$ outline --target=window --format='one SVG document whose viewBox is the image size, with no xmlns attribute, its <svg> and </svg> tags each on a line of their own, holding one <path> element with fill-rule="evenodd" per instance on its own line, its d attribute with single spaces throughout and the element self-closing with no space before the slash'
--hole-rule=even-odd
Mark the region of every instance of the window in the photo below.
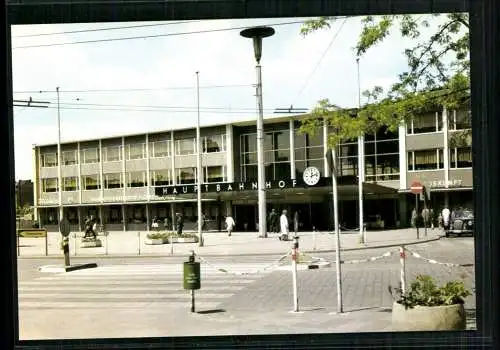
<svg viewBox="0 0 500 350">
<path fill-rule="evenodd" d="M 43 192 L 49 193 L 52 192 L 57 192 L 58 190 L 58 179 L 56 178 L 44 178 L 46 179 L 42 179 L 42 188 Z"/>
<path fill-rule="evenodd" d="M 81 159 L 82 163 L 88 164 L 93 163 L 98 163 L 99 161 L 99 153 L 97 148 L 87 148 L 89 149 L 85 149 L 81 150 Z"/>
<path fill-rule="evenodd" d="M 203 147 L 203 152 L 206 153 L 222 152 L 226 150 L 226 136 L 227 135 L 223 134 L 222 135 L 218 135 L 204 138 Z"/>
<path fill-rule="evenodd" d="M 77 191 L 78 189 L 78 178 L 76 177 L 66 177 L 64 178 L 63 179 L 63 191 Z"/>
<path fill-rule="evenodd" d="M 108 174 L 103 174 L 104 182 L 104 188 L 108 189 L 123 188 L 122 173 L 110 173 Z"/>
<path fill-rule="evenodd" d="M 187 168 L 181 168 L 177 169 L 177 183 L 180 184 L 192 184 L 196 183 L 197 179 L 196 178 L 196 168 L 194 167 L 189 167 Z"/>
<path fill-rule="evenodd" d="M 470 110 L 462 109 L 458 110 L 456 110 L 451 113 L 450 112 L 449 123 L 449 129 L 452 130 L 461 130 L 470 129 L 471 127 L 471 119 L 472 119 Z"/>
<path fill-rule="evenodd" d="M 444 167 L 443 159 L 444 159 L 443 153 L 443 149 L 430 149 L 426 150 L 423 150 L 408 152 L 408 171 L 432 170 L 443 169 Z"/>
<path fill-rule="evenodd" d="M 42 154 L 42 166 L 45 167 L 53 167 L 57 166 L 57 153 L 44 153 L 46 154 Z"/>
<path fill-rule="evenodd" d="M 195 152 L 195 139 L 193 138 L 187 138 L 189 139 L 185 139 L 177 140 L 176 149 L 176 155 L 187 155 L 194 154 Z"/>
<path fill-rule="evenodd" d="M 164 140 L 166 141 L 157 141 L 150 143 L 150 157 L 153 158 L 169 157 L 170 155 L 171 142 L 168 140 Z"/>
<path fill-rule="evenodd" d="M 89 175 L 85 176 L 82 176 L 82 189 L 85 190 L 95 190 L 100 189 L 100 186 L 99 175 Z"/>
<path fill-rule="evenodd" d="M 257 145 L 256 134 L 255 133 L 251 134 L 242 135 L 240 141 L 241 139 L 241 152 L 244 153 L 248 153 L 257 152 Z"/>
<path fill-rule="evenodd" d="M 472 151 L 471 147 L 465 147 L 461 148 L 456 148 L 450 149 L 450 168 L 471 168 L 472 166 Z"/>
<path fill-rule="evenodd" d="M 65 165 L 73 165 L 77 164 L 77 151 L 73 150 L 71 151 L 66 151 L 62 152 L 62 163 Z"/>
<path fill-rule="evenodd" d="M 136 172 L 131 172 L 127 173 L 127 187 L 142 187 L 146 186 L 146 172 L 144 171 L 140 171 Z"/>
<path fill-rule="evenodd" d="M 205 182 L 209 183 L 212 182 L 222 182 L 226 181 L 226 174 L 225 167 L 223 166 L 207 166 L 209 167 L 205 167 Z"/>
<path fill-rule="evenodd" d="M 122 160 L 122 146 L 108 146 L 104 148 L 104 157 L 107 162 L 111 162 L 120 161 Z"/>
<path fill-rule="evenodd" d="M 152 186 L 166 186 L 171 185 L 171 172 L 168 168 L 168 170 L 160 170 L 152 171 L 151 174 L 151 182 Z"/>
<path fill-rule="evenodd" d="M 138 143 L 136 144 L 128 144 L 127 147 L 127 160 L 130 160 L 141 159 L 145 158 L 145 144 L 143 143 Z"/>
<path fill-rule="evenodd" d="M 411 134 L 427 133 L 440 131 L 442 127 L 441 123 L 439 121 L 441 115 L 437 112 L 431 112 L 414 117 L 408 124 L 408 133 Z"/>
</svg>

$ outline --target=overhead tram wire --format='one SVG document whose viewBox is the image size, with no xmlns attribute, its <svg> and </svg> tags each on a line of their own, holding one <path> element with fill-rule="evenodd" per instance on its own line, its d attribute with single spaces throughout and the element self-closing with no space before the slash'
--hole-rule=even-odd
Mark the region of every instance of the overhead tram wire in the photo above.
<svg viewBox="0 0 500 350">
<path fill-rule="evenodd" d="M 230 31 L 235 30 L 242 30 L 248 28 L 248 25 L 243 26 L 224 28 L 212 29 L 173 33 L 157 34 L 138 36 L 129 37 L 113 38 L 90 40 L 86 40 L 70 42 L 62 43 L 41 44 L 35 45 L 29 45 L 13 47 L 12 49 L 48 47 L 81 44 L 96 43 L 118 41 L 131 40 L 175 36 L 198 34 L 208 33 Z M 288 25 L 297 24 L 301 24 L 306 22 L 306 20 L 299 21 L 295 21 L 266 24 L 265 25 L 273 26 Z M 346 19 L 349 17 L 337 17 Z"/>
<path fill-rule="evenodd" d="M 91 29 L 86 29 L 70 31 L 54 32 L 44 33 L 30 34 L 14 36 L 13 38 L 21 38 L 34 37 L 56 35 L 73 34 L 82 33 L 95 32 L 112 30 L 131 29 L 164 26 L 200 22 L 200 20 L 193 20 L 189 21 L 181 21 L 161 23 L 150 24 L 125 26 L 115 27 L 97 28 Z"/>
<path fill-rule="evenodd" d="M 336 40 L 338 36 L 342 30 L 346 22 L 349 17 L 344 17 L 344 19 L 341 24 L 337 31 L 332 38 L 325 50 L 322 54 L 311 72 L 306 79 L 303 85 L 296 96 L 294 100 L 296 100 L 294 102 L 299 98 L 305 89 L 308 85 L 310 80 L 320 65 L 322 61 Z M 293 102 L 292 105 L 293 107 Z"/>
<path fill-rule="evenodd" d="M 93 89 L 71 90 L 65 90 L 65 93 L 83 93 L 106 92 L 128 92 L 151 91 L 156 91 L 179 90 L 190 90 L 195 89 L 195 87 L 189 86 L 181 86 L 177 87 L 151 88 L 134 88 L 112 89 Z M 228 85 L 210 85 L 200 86 L 200 89 L 211 89 L 222 88 L 245 87 L 252 87 L 256 84 L 230 84 Z M 52 93 L 56 90 L 26 90 L 24 91 L 14 91 L 14 93 L 24 94 L 25 93 L 33 94 L 38 93 Z"/>
</svg>

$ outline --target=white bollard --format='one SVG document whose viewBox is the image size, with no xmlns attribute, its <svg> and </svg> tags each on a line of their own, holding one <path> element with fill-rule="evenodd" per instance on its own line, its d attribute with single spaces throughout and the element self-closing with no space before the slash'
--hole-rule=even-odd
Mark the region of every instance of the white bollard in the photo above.
<svg viewBox="0 0 500 350">
<path fill-rule="evenodd" d="M 405 263 L 405 250 L 404 246 L 402 246 L 399 248 L 400 256 L 400 267 L 401 265 L 400 279 L 402 292 L 405 293 L 406 289 L 406 273 L 405 268 L 406 270 Z"/>
<path fill-rule="evenodd" d="M 315 252 L 316 248 L 316 232 L 314 229 L 313 234 L 313 249 Z"/>
<path fill-rule="evenodd" d="M 173 240 L 170 236 L 170 255 L 173 255 L 174 254 L 173 241 Z"/>
<path fill-rule="evenodd" d="M 140 232 L 137 233 L 138 239 L 138 255 L 141 255 L 141 241 Z"/>
<path fill-rule="evenodd" d="M 295 236 L 292 251 L 292 268 L 293 288 L 293 292 L 294 312 L 299 312 L 298 299 L 297 275 L 297 264 L 298 242 L 298 238 L 299 237 Z"/>
</svg>

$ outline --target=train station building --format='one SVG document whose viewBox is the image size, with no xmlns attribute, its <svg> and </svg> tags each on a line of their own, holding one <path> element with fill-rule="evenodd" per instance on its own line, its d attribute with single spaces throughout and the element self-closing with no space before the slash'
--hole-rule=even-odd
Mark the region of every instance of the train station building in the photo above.
<svg viewBox="0 0 500 350">
<path fill-rule="evenodd" d="M 65 215 L 75 230 L 81 230 L 86 216 L 95 215 L 110 231 L 131 230 L 149 230 L 154 217 L 163 220 L 179 212 L 184 216 L 186 230 L 195 229 L 197 217 L 197 162 L 196 129 L 190 128 L 67 142 L 61 144 L 61 175 L 59 179 L 57 144 L 36 145 L 33 149 L 35 219 L 49 230 L 57 230 L 59 206 L 63 206 Z M 418 181 L 430 190 L 430 206 L 439 211 L 443 206 L 472 207 L 472 160 L 471 147 L 450 147 L 450 134 L 470 128 L 466 110 L 448 111 L 440 109 L 422 115 L 396 132 L 381 131 L 366 136 L 360 153 L 358 140 L 341 144 L 338 149 L 339 214 L 342 227 L 348 229 L 358 228 L 358 175 L 363 179 L 364 220 L 381 220 L 386 228 L 405 227 L 418 197 L 410 193 L 411 182 Z M 267 211 L 288 209 L 288 213 L 299 211 L 300 230 L 331 230 L 333 226 L 332 176 L 326 158 L 328 129 L 325 123 L 313 136 L 299 133 L 301 121 L 309 115 L 266 118 L 264 147 Z M 235 220 L 237 230 L 257 231 L 257 160 L 256 123 L 253 117 L 244 122 L 201 127 L 202 184 L 202 209 L 211 230 L 223 229 L 224 216 L 231 214 Z M 305 168 L 311 168 L 319 174 L 319 179 L 312 182 L 303 176 Z M 359 154 L 364 160 L 364 168 L 358 169 Z"/>
</svg>

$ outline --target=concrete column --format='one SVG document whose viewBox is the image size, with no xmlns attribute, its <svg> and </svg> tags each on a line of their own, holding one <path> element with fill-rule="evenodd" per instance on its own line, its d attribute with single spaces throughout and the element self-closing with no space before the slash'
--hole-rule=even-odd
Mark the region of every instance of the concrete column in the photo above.
<svg viewBox="0 0 500 350">
<path fill-rule="evenodd" d="M 408 209 L 408 204 L 406 198 L 407 197 L 403 194 L 399 196 L 399 213 L 401 225 L 401 227 L 408 227 L 409 225 L 409 221 L 408 212 L 407 207 Z"/>
<path fill-rule="evenodd" d="M 171 228 L 174 232 L 175 228 L 175 214 L 176 212 L 175 207 L 175 203 L 172 202 L 171 205 L 171 222 L 172 228 Z"/>
<path fill-rule="evenodd" d="M 230 182 L 234 182 L 234 159 L 233 146 L 234 142 L 233 137 L 233 129 L 232 125 L 228 124 L 226 126 L 226 143 L 225 147 L 226 151 L 226 161 L 227 181 Z"/>
<path fill-rule="evenodd" d="M 232 210 L 232 202 L 230 201 L 225 201 L 226 211 L 226 215 L 231 215 L 231 216 L 233 215 Z"/>
<path fill-rule="evenodd" d="M 331 175 L 329 170 L 327 161 L 326 154 L 328 150 L 328 124 L 326 118 L 324 118 L 323 121 L 323 126 L 322 130 L 323 134 L 324 158 L 324 177 L 328 177 Z"/>
<path fill-rule="evenodd" d="M 81 155 L 80 142 L 77 142 L 77 161 L 78 177 L 77 175 L 78 189 L 79 203 L 82 204 L 82 188 L 83 186 L 81 176 Z"/>
<path fill-rule="evenodd" d="M 176 165 L 175 158 L 176 158 L 175 153 L 175 144 L 174 133 L 175 132 L 171 131 L 171 167 L 172 171 L 171 172 L 172 180 L 172 184 L 175 185 L 177 184 L 176 174 L 176 170 L 175 165 Z"/>
<path fill-rule="evenodd" d="M 103 212 L 103 207 L 101 204 L 99 207 L 99 220 L 102 225 L 104 225 L 105 221 L 104 223 Z"/>
<path fill-rule="evenodd" d="M 399 154 L 400 182 L 399 189 L 403 190 L 407 189 L 407 175 L 408 171 L 406 143 L 406 125 L 401 125 L 399 128 L 398 136 L 399 142 Z"/>
<path fill-rule="evenodd" d="M 38 214 L 39 208 L 39 200 L 40 178 L 39 171 L 40 167 L 39 156 L 38 148 L 33 145 L 32 152 L 32 159 L 33 169 L 32 167 L 33 175 L 33 187 L 34 209 L 34 215 L 33 220 L 38 222 L 39 212 Z"/>
<path fill-rule="evenodd" d="M 148 202 L 150 201 L 151 197 L 151 184 L 150 165 L 150 161 L 149 140 L 149 135 L 150 134 L 146 133 L 145 138 L 146 145 L 145 149 L 146 153 L 146 198 Z"/>
<path fill-rule="evenodd" d="M 99 139 L 99 172 L 100 192 L 100 202 L 103 203 L 104 201 L 104 184 L 103 165 L 103 156 L 102 145 L 102 141 L 103 140 Z"/>
<path fill-rule="evenodd" d="M 445 188 L 449 188 L 449 178 L 450 158 L 449 137 L 448 112 L 446 108 L 443 108 L 442 115 L 443 130 L 444 142 L 443 156 L 444 164 L 444 174 Z M 447 196 L 445 194 L 445 199 Z"/>
<path fill-rule="evenodd" d="M 126 202 L 126 195 L 127 191 L 126 189 L 127 185 L 126 170 L 126 158 L 125 143 L 125 139 L 126 138 L 122 137 L 122 181 L 123 189 L 122 193 L 123 195 L 123 199 L 122 197 L 123 202 Z"/>
<path fill-rule="evenodd" d="M 290 120 L 289 123 L 289 132 L 290 142 L 289 140 L 290 146 L 290 154 L 289 159 L 290 157 L 290 163 L 291 179 L 296 179 L 296 175 L 295 154 L 295 148 L 294 137 L 295 133 L 294 129 L 294 120 Z"/>
</svg>

